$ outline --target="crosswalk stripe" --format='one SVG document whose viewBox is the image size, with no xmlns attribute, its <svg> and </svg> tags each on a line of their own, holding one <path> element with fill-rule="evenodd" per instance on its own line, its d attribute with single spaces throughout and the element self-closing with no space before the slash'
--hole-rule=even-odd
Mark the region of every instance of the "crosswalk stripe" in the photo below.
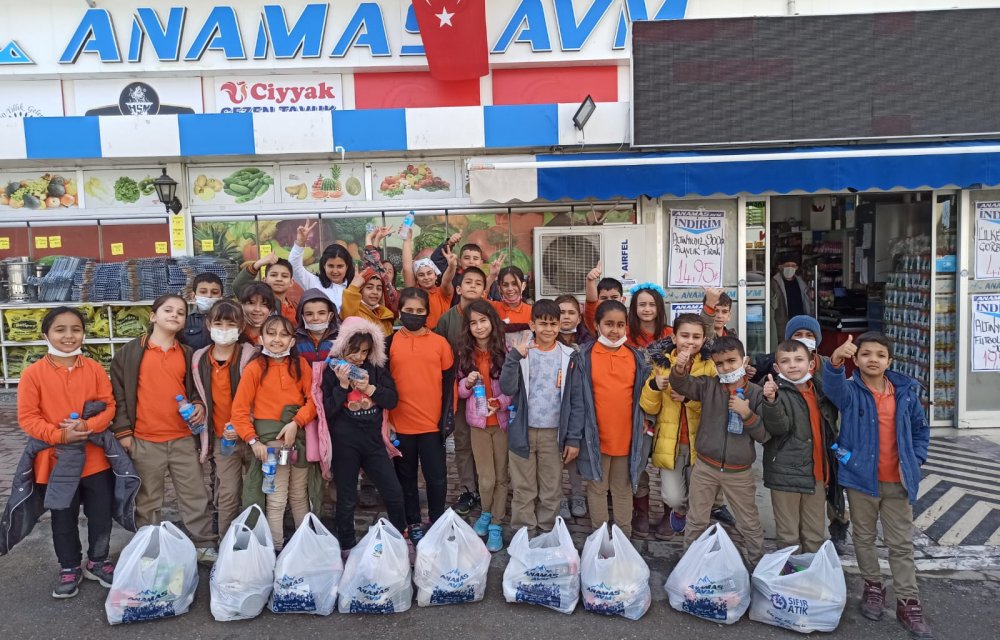
<svg viewBox="0 0 1000 640">
<path fill-rule="evenodd" d="M 965 458 L 990 463 L 994 462 L 994 458 L 986 455 L 978 454 L 966 448 L 956 445 L 945 443 L 932 442 L 929 445 L 929 451 L 933 451 L 948 452 L 960 455 Z"/>
<path fill-rule="evenodd" d="M 984 502 L 977 502 L 965 512 L 953 526 L 944 534 L 939 538 L 938 543 L 943 546 L 958 545 L 971 533 L 976 526 L 996 508 Z"/>
<path fill-rule="evenodd" d="M 991 536 L 986 542 L 986 545 L 995 545 L 1000 546 L 1000 528 L 998 528 Z"/>
<path fill-rule="evenodd" d="M 941 497 L 914 519 L 913 526 L 922 530 L 925 529 L 931 525 L 953 506 L 958 500 L 962 498 L 965 494 L 962 490 L 956 487 L 952 487 L 945 492 Z"/>
<path fill-rule="evenodd" d="M 982 475 L 963 471 L 958 471 L 951 467 L 940 466 L 930 463 L 924 463 L 923 469 L 931 471 L 936 471 L 945 476 L 950 476 L 958 478 L 969 478 L 979 480 L 984 479 Z M 1000 492 L 997 492 L 997 485 L 982 484 L 976 483 L 979 487 L 986 489 L 993 489 L 996 494 L 1000 496 Z"/>
<path fill-rule="evenodd" d="M 918 500 L 933 487 L 943 480 L 946 482 L 950 483 L 950 481 L 941 477 L 936 474 L 928 475 L 921 484 L 921 493 L 918 497 Z M 995 494 L 968 488 L 966 487 L 957 487 L 966 494 L 975 496 L 995 501 L 1000 501 L 1000 497 Z M 933 483 L 926 493 L 923 490 L 924 482 L 933 482 Z"/>
<path fill-rule="evenodd" d="M 956 461 L 956 466 L 969 467 L 975 467 L 976 464 L 982 465 L 985 467 L 992 467 L 987 470 L 1000 474 L 1000 463 L 996 462 L 978 461 L 974 461 L 975 463 L 970 465 L 969 458 L 948 452 L 948 453 L 935 452 L 931 449 L 929 457 L 930 460 L 939 461 L 943 459 L 950 461 Z"/>
<path fill-rule="evenodd" d="M 942 477 L 936 474 L 931 474 L 922 480 L 918 488 L 918 501 L 922 498 L 941 481 Z"/>
</svg>

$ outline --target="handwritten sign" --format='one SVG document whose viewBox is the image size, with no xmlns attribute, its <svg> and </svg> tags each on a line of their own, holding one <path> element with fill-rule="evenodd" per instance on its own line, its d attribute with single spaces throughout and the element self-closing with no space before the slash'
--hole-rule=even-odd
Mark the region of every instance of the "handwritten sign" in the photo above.
<svg viewBox="0 0 1000 640">
<path fill-rule="evenodd" d="M 703 309 L 703 305 L 700 301 L 696 303 L 672 303 L 670 306 L 670 312 L 671 324 L 675 321 L 678 316 L 682 314 L 700 314 Z"/>
<path fill-rule="evenodd" d="M 34 236 L 34 243 L 35 249 L 48 249 L 48 237 L 44 236 Z"/>
<path fill-rule="evenodd" d="M 719 287 L 722 283 L 722 271 L 724 252 L 724 229 L 725 211 L 688 210 L 671 209 L 670 214 L 670 235 L 668 287 Z"/>
<path fill-rule="evenodd" d="M 124 243 L 112 243 L 110 246 L 112 256 L 119 256 L 124 255 Z"/>
<path fill-rule="evenodd" d="M 10 250 L 10 237 L 0 237 L 0 250 Z"/>
<path fill-rule="evenodd" d="M 976 279 L 1000 279 L 1000 201 L 976 202 L 976 226 L 975 251 Z"/>
<path fill-rule="evenodd" d="M 169 249 L 168 248 L 168 242 L 158 241 L 154 243 L 154 249 L 156 254 L 167 254 Z"/>
<path fill-rule="evenodd" d="M 62 247 L 61 240 L 61 236 L 57 235 L 53 236 L 48 236 L 48 244 L 50 249 L 58 249 Z"/>
<path fill-rule="evenodd" d="M 981 372 L 1000 372 L 1000 293 L 989 295 L 975 295 L 971 297 L 973 309 L 972 326 L 972 357 L 971 370 Z"/>
<path fill-rule="evenodd" d="M 201 239 L 201 250 L 204 252 L 210 252 L 214 251 L 214 239 Z"/>
</svg>

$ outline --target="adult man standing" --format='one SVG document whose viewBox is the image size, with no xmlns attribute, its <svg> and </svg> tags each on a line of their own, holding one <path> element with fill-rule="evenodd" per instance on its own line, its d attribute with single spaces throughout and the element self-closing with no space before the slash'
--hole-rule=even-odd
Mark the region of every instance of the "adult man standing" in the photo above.
<svg viewBox="0 0 1000 640">
<path fill-rule="evenodd" d="M 770 303 L 772 315 L 771 334 L 771 345 L 776 345 L 784 338 L 787 321 L 791 318 L 800 315 L 813 315 L 813 304 L 809 294 L 808 284 L 798 274 L 798 264 L 793 261 L 786 261 L 778 266 L 778 272 L 772 277 L 772 286 L 770 294 Z"/>
</svg>

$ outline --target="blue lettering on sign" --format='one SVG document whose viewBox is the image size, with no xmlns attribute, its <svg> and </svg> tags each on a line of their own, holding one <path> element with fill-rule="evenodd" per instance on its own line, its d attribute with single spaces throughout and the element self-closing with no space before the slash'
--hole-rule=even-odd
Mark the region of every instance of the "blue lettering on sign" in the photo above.
<svg viewBox="0 0 1000 640">
<path fill-rule="evenodd" d="M 635 21 L 648 19 L 644 0 L 625 0 L 619 18 L 613 46 L 613 50 L 623 50 L 625 46 L 630 24 Z M 654 20 L 684 19 L 688 0 L 665 0 L 658 10 L 654 15 Z"/>
<path fill-rule="evenodd" d="M 266 59 L 269 45 L 273 45 L 275 59 L 294 59 L 301 53 L 301 58 L 317 58 L 321 56 L 329 5 L 325 3 L 310 3 L 304 8 L 295 24 L 289 29 L 283 6 L 265 5 L 263 9 L 253 56 L 256 59 Z"/>
<path fill-rule="evenodd" d="M 505 53 L 512 43 L 530 43 L 532 52 L 551 52 L 551 47 L 543 8 L 540 0 L 522 0 L 509 21 L 499 39 L 493 48 L 491 53 Z"/>
<path fill-rule="evenodd" d="M 578 24 L 577 22 L 572 0 L 555 0 L 555 9 L 562 51 L 580 51 L 612 4 L 612 0 L 593 0 L 590 7 Z"/>
<path fill-rule="evenodd" d="M 138 8 L 134 16 L 127 62 L 141 62 L 144 41 L 147 36 L 158 61 L 178 61 L 180 53 L 181 37 L 187 8 L 179 7 L 169 9 L 166 26 L 163 25 L 155 10 L 150 8 Z"/>
<path fill-rule="evenodd" d="M 0 49 L 0 65 L 29 64 L 34 64 L 33 60 L 27 55 L 17 42 L 12 40 L 6 45 Z"/>
<path fill-rule="evenodd" d="M 204 53 L 209 50 L 223 52 L 227 59 L 246 60 L 243 41 L 235 11 L 232 7 L 218 6 L 213 8 L 190 48 L 185 56 L 185 61 L 199 61 Z"/>
<path fill-rule="evenodd" d="M 419 35 L 419 28 L 414 9 L 412 3 L 408 5 L 404 26 L 404 31 L 408 34 Z M 425 55 L 425 51 L 424 47 L 421 43 L 420 45 L 402 45 L 400 53 L 403 56 L 421 56 Z"/>
<path fill-rule="evenodd" d="M 96 53 L 102 62 L 122 62 L 110 14 L 107 9 L 93 8 L 87 10 L 59 60 L 61 64 L 74 64 L 82 53 Z"/>
<path fill-rule="evenodd" d="M 332 52 L 330 57 L 344 57 L 352 46 L 368 47 L 373 57 L 391 56 L 381 7 L 372 1 L 360 4 L 340 39 Z"/>
</svg>

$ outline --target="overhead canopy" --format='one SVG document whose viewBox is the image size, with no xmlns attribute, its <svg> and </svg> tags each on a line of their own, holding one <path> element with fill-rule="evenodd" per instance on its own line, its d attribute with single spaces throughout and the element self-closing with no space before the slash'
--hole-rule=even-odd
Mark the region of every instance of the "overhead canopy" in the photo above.
<svg viewBox="0 0 1000 640">
<path fill-rule="evenodd" d="M 1000 185 L 1000 142 L 963 142 L 914 145 L 874 145 L 651 154 L 630 153 L 521 156 L 516 158 L 474 158 L 469 161 L 471 198 L 476 203 L 567 199 L 582 200 L 635 199 L 639 197 L 785 194 L 795 192 L 833 192 L 962 187 Z"/>
</svg>

